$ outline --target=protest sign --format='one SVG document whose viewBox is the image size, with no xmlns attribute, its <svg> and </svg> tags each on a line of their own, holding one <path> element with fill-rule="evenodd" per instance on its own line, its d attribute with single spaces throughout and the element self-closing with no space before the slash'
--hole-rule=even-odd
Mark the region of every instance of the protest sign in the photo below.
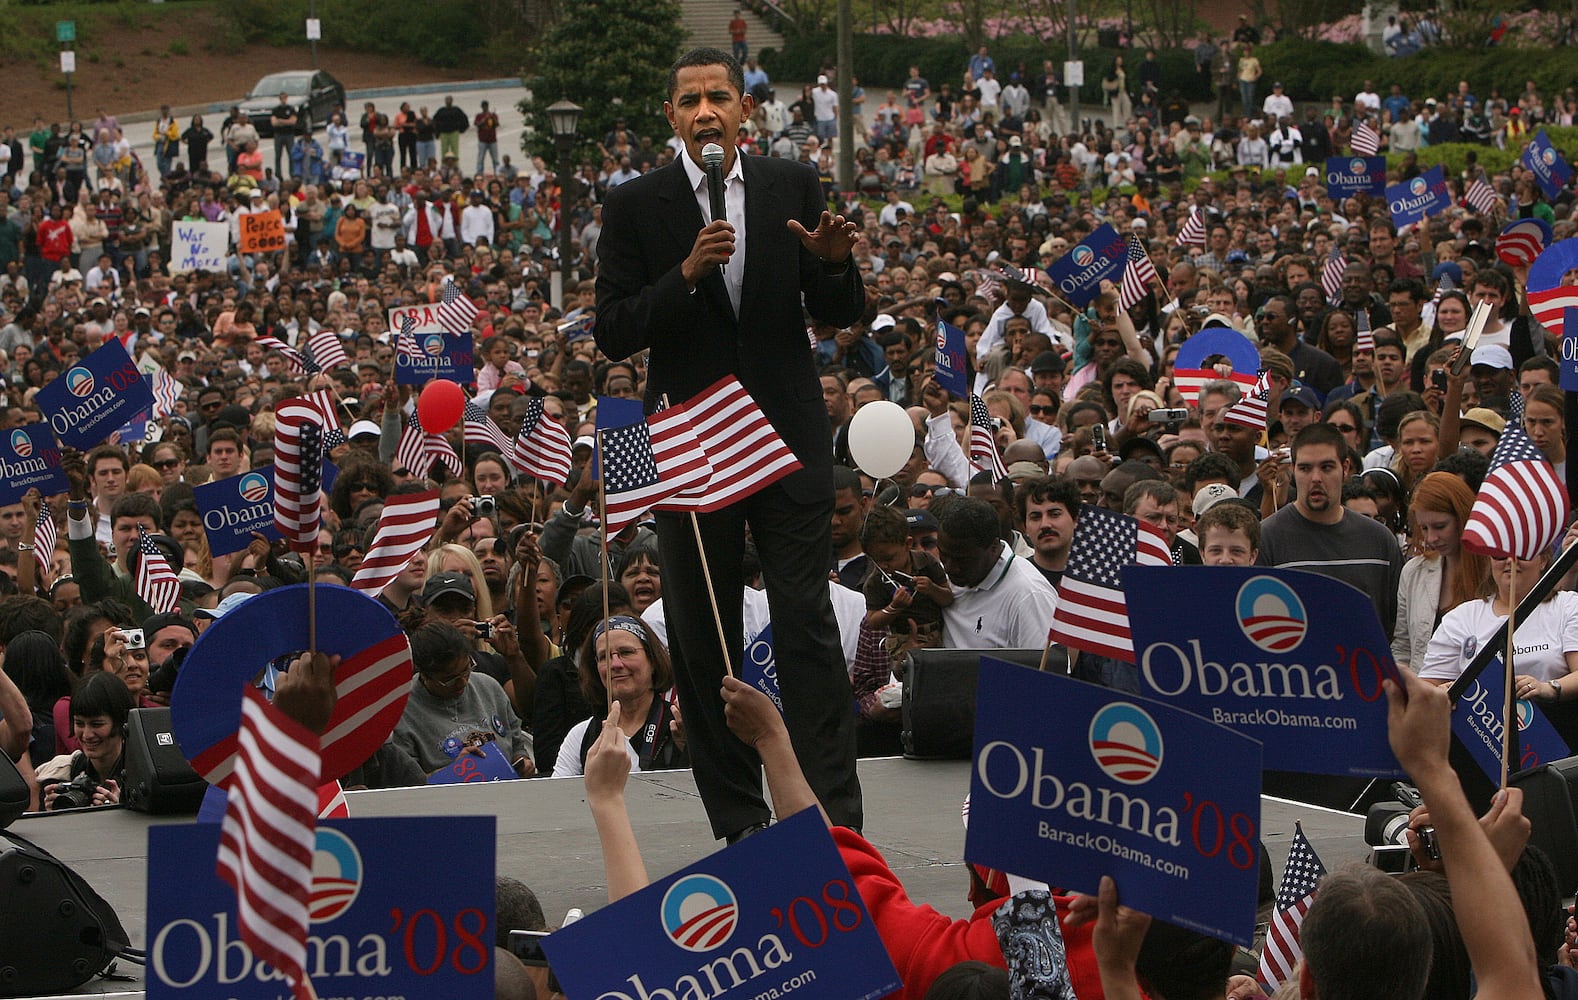
<svg viewBox="0 0 1578 1000">
<path fill-rule="evenodd" d="M 1259 876 L 1257 849 L 1260 812 L 1261 748 L 1255 740 L 1174 707 L 984 656 L 980 661 L 965 859 L 998 870 L 1093 894 L 1105 874 L 1114 877 L 1124 904 L 1162 920 L 1247 946 L 1253 935 Z"/>
<path fill-rule="evenodd" d="M 252 682 L 262 666 L 280 656 L 308 650 L 308 588 L 305 583 L 269 590 L 246 600 L 209 625 L 189 651 L 169 699 L 174 738 L 196 771 L 211 783 L 221 784 L 233 765 L 241 719 L 241 689 Z M 410 643 L 388 609 L 376 600 L 348 587 L 324 586 L 316 588 L 316 650 L 342 659 L 334 674 L 338 698 L 323 737 L 321 782 L 337 779 L 367 760 L 388 738 L 405 709 L 413 672 Z"/>
<path fill-rule="evenodd" d="M 515 779 L 519 777 L 496 742 L 485 742 L 480 749 L 480 754 L 465 753 L 460 755 L 449 765 L 430 775 L 427 784 L 432 785 L 489 782 Z"/>
<path fill-rule="evenodd" d="M 279 540 L 280 535 L 274 524 L 274 510 L 272 470 L 253 470 L 243 474 L 197 486 L 193 492 L 212 554 L 217 556 L 243 550 L 251 543 L 253 532 L 260 532 L 271 540 Z"/>
<path fill-rule="evenodd" d="M 61 443 L 85 451 L 104 440 L 138 414 L 151 410 L 154 402 L 152 391 L 120 341 L 112 338 L 38 392 L 36 399 L 51 428 Z"/>
<path fill-rule="evenodd" d="M 1506 702 L 1506 678 L 1503 658 L 1498 654 L 1470 684 L 1454 705 L 1452 717 L 1452 730 L 1493 784 L 1500 785 L 1505 743 L 1503 718 Z M 1518 731 L 1519 758 L 1508 770 L 1513 773 L 1570 756 L 1570 750 L 1540 708 L 1530 700 L 1520 699 L 1515 702 Z"/>
<path fill-rule="evenodd" d="M 962 399 L 970 395 L 964 331 L 940 319 L 936 323 L 935 366 L 934 376 L 939 386 L 955 397 Z"/>
<path fill-rule="evenodd" d="M 45 498 L 70 490 L 69 480 L 62 471 L 60 449 L 46 424 L 36 423 L 15 428 L 0 438 L 0 507 L 16 504 L 29 489 L 37 488 Z"/>
<path fill-rule="evenodd" d="M 1381 681 L 1400 677 L 1371 599 L 1356 588 L 1323 575 L 1282 569 L 1221 567 L 1127 567 L 1123 576 L 1142 689 L 1147 695 L 1252 736 L 1264 744 L 1267 769 L 1365 777 L 1403 776 L 1387 741 L 1387 705 Z M 1188 614 L 1178 614 L 1180 593 L 1188 596 Z"/>
<path fill-rule="evenodd" d="M 761 691 L 768 696 L 782 714 L 783 706 L 778 678 L 771 625 L 769 624 L 745 648 L 744 660 L 740 672 L 740 679 L 745 683 Z"/>
<path fill-rule="evenodd" d="M 170 269 L 173 274 L 200 271 L 219 272 L 225 270 L 229 241 L 229 228 L 226 222 L 192 222 L 178 221 L 173 224 Z"/>
<path fill-rule="evenodd" d="M 1075 306 L 1083 308 L 1098 295 L 1101 282 L 1105 280 L 1117 281 L 1126 265 L 1127 242 L 1110 224 L 1104 223 L 1087 237 L 1046 269 L 1061 295 Z"/>
<path fill-rule="evenodd" d="M 1560 350 L 1560 388 L 1569 392 L 1578 391 L 1578 309 L 1570 306 L 1563 309 L 1564 318 Z"/>
<path fill-rule="evenodd" d="M 1394 225 L 1399 228 L 1432 216 L 1450 207 L 1452 199 L 1446 183 L 1442 166 L 1436 165 L 1413 179 L 1388 186 L 1384 191 Z"/>
<path fill-rule="evenodd" d="M 1544 128 L 1541 128 L 1526 146 L 1521 162 L 1534 176 L 1543 193 L 1548 200 L 1554 201 L 1572 178 L 1572 168 L 1551 141 Z"/>
<path fill-rule="evenodd" d="M 1382 195 L 1386 186 L 1386 161 L 1384 157 L 1355 157 L 1329 157 L 1325 163 L 1325 183 L 1328 196 L 1335 200 L 1356 195 Z"/>
<path fill-rule="evenodd" d="M 424 385 L 432 379 L 444 379 L 463 385 L 475 385 L 476 374 L 473 364 L 473 334 L 419 333 L 414 335 L 420 355 L 411 356 L 397 350 L 395 357 L 397 384 Z"/>
<path fill-rule="evenodd" d="M 543 939 L 543 948 L 566 996 L 604 1000 L 701 1000 L 747 1000 L 809 986 L 807 996 L 873 1000 L 900 988 L 901 982 L 826 825 L 815 809 L 807 809 L 571 924 Z M 610 941 L 618 941 L 618 961 L 609 961 Z"/>
<path fill-rule="evenodd" d="M 239 251 L 244 254 L 264 254 L 282 251 L 287 247 L 282 217 L 277 210 L 261 212 L 240 212 L 236 217 L 239 229 Z"/>
<path fill-rule="evenodd" d="M 1237 382 L 1245 391 L 1255 385 L 1260 367 L 1260 355 L 1254 343 L 1235 328 L 1212 326 L 1201 330 L 1182 344 L 1175 359 L 1174 380 L 1176 386 L 1189 404 L 1197 406 L 1199 394 L 1206 382 L 1223 379 Z M 1233 372 L 1225 376 L 1205 364 L 1209 359 L 1218 356 L 1226 358 Z"/>
<path fill-rule="evenodd" d="M 412 864 L 411 844 L 493 845 L 496 820 L 491 816 L 445 816 L 321 821 L 317 823 L 306 969 L 318 996 L 449 997 L 492 996 L 495 904 L 495 858 L 492 849 L 445 852 L 444 864 Z M 229 998 L 233 1000 L 275 1000 L 291 991 L 278 972 L 252 955 L 238 931 L 236 892 L 215 873 L 220 825 L 209 823 L 156 826 L 148 829 L 147 998 Z"/>
</svg>

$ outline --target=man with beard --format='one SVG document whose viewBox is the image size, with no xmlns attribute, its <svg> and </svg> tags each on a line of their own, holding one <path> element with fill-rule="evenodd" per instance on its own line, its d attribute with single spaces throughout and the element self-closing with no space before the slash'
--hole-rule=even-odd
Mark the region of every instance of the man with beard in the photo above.
<svg viewBox="0 0 1578 1000">
<path fill-rule="evenodd" d="M 1268 566 L 1295 565 L 1301 569 L 1326 575 L 1353 585 L 1372 598 L 1387 636 L 1391 635 L 1395 623 L 1402 557 L 1396 538 L 1378 521 L 1344 510 L 1341 497 L 1343 478 L 1342 455 L 1346 447 L 1340 433 L 1326 423 L 1315 423 L 1304 428 L 1292 439 L 1291 456 L 1297 493 L 1295 501 L 1264 520 L 1258 564 Z"/>
</svg>

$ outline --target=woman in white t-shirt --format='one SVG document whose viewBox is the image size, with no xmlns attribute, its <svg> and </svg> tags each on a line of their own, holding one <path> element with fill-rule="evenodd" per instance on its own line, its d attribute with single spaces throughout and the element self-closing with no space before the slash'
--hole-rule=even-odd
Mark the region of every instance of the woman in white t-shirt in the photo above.
<svg viewBox="0 0 1578 1000">
<path fill-rule="evenodd" d="M 1556 590 L 1517 627 L 1514 639 L 1514 667 L 1517 696 L 1539 702 L 1553 703 L 1578 697 L 1578 592 Z M 1444 686 L 1454 681 L 1505 620 L 1509 609 L 1526 596 L 1552 561 L 1548 553 L 1517 564 L 1517 594 L 1511 593 L 1512 559 L 1493 559 L 1491 577 L 1495 592 L 1481 600 L 1466 602 L 1448 612 L 1432 635 L 1419 676 Z"/>
</svg>

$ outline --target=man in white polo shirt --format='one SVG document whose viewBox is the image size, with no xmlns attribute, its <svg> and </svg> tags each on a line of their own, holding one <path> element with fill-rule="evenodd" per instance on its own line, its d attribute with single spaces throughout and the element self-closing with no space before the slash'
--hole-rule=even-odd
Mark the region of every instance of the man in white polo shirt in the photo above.
<svg viewBox="0 0 1578 1000">
<path fill-rule="evenodd" d="M 1044 646 L 1057 600 L 1057 593 L 1027 560 L 1015 557 L 1011 547 L 1002 540 L 997 512 L 986 501 L 974 498 L 950 499 L 939 514 L 938 555 L 952 585 L 953 601 L 943 608 L 945 648 L 1038 648 Z"/>
</svg>

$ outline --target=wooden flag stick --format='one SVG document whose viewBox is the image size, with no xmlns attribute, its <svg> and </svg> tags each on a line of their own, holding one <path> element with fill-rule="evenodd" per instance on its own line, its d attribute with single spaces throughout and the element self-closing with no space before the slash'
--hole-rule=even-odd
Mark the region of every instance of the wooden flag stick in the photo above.
<svg viewBox="0 0 1578 1000">
<path fill-rule="evenodd" d="M 1512 758 L 1517 755 L 1517 695 L 1514 684 L 1514 644 L 1515 620 L 1518 600 L 1516 584 L 1518 561 L 1515 555 L 1511 561 L 1510 571 L 1509 600 L 1504 657 L 1505 698 L 1504 703 L 1504 734 L 1500 780 L 1500 789 L 1507 789 Z"/>
<path fill-rule="evenodd" d="M 691 511 L 689 516 L 693 529 L 703 570 L 705 583 L 718 635 L 727 673 L 731 676 L 736 675 L 730 652 L 730 646 L 721 619 L 718 601 L 710 571 L 710 567 L 699 526 L 699 520 L 695 512 Z"/>
<path fill-rule="evenodd" d="M 602 642 L 609 642 L 608 631 L 611 618 L 609 593 L 610 581 L 609 547 L 607 527 L 606 492 L 602 475 L 598 476 L 598 488 L 599 531 L 601 551 L 602 627 L 604 631 Z M 600 429 L 595 432 L 595 448 L 600 472 L 604 469 L 606 457 L 603 453 L 603 433 Z M 611 710 L 613 699 L 610 685 L 605 684 L 607 699 L 605 710 Z M 595 660 L 602 643 L 595 643 L 593 651 L 594 660 L 593 669 L 598 668 Z M 592 470 L 588 466 L 581 474 L 590 475 Z"/>
</svg>

